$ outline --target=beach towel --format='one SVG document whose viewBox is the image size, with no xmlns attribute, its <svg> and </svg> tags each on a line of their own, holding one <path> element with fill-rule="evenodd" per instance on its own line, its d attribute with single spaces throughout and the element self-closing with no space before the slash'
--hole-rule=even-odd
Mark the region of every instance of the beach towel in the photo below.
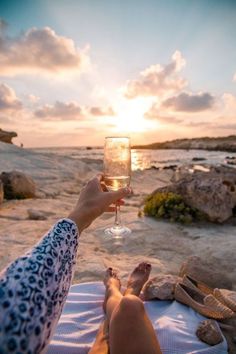
<svg viewBox="0 0 236 354">
<path fill-rule="evenodd" d="M 102 282 L 83 283 L 71 286 L 64 309 L 54 335 L 48 348 L 47 354 L 87 354 L 95 339 L 98 328 L 104 317 L 102 307 L 105 289 Z M 199 314 L 189 307 L 175 301 L 161 301 L 156 300 L 152 301 L 144 302 L 146 310 L 157 334 L 161 349 L 163 354 L 227 354 L 227 344 L 225 338 L 222 343 L 214 346 L 210 346 L 200 341 L 195 334 L 198 324 L 206 318 Z"/>
</svg>

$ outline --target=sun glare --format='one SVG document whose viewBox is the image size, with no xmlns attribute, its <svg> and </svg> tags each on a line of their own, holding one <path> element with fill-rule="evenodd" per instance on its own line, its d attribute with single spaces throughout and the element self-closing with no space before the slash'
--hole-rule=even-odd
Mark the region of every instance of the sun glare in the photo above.
<svg viewBox="0 0 236 354">
<path fill-rule="evenodd" d="M 155 122 L 145 119 L 144 115 L 150 106 L 150 101 L 146 99 L 140 99 L 130 100 L 124 99 L 119 101 L 116 108 L 116 112 L 117 114 L 115 118 L 115 130 L 118 132 L 123 132 L 132 133 L 130 132 L 139 133 L 144 132 L 153 128 L 156 127 Z"/>
</svg>

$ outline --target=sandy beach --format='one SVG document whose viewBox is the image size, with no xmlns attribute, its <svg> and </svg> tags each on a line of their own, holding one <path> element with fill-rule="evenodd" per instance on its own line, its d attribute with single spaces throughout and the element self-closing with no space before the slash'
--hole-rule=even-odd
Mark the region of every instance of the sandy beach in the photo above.
<svg viewBox="0 0 236 354">
<path fill-rule="evenodd" d="M 158 187 L 167 186 L 174 171 L 168 170 L 152 170 L 134 171 L 132 177 L 132 186 L 134 190 L 134 195 L 126 200 L 126 204 L 122 208 L 122 218 L 124 223 L 132 229 L 131 235 L 127 236 L 122 243 L 118 244 L 104 234 L 104 229 L 113 223 L 114 214 L 106 213 L 94 222 L 80 237 L 80 244 L 75 274 L 74 283 L 97 280 L 101 280 L 106 267 L 111 265 L 119 269 L 121 278 L 125 279 L 134 266 L 140 261 L 147 260 L 153 265 L 152 275 L 163 274 L 178 274 L 180 266 L 189 256 L 195 255 L 200 256 L 216 269 L 224 272 L 226 277 L 232 281 L 236 291 L 235 226 L 231 224 L 219 225 L 208 223 L 195 224 L 188 226 L 163 221 L 159 221 L 146 217 L 138 217 L 138 212 L 142 204 L 144 197 Z M 36 243 L 59 218 L 66 217 L 76 202 L 79 192 L 86 181 L 102 169 L 102 163 L 94 161 L 81 161 L 70 158 L 48 153 L 37 153 L 32 150 L 25 150 L 9 144 L 0 143 L 0 171 L 20 170 L 29 175 L 35 180 L 37 187 L 37 198 L 33 199 L 5 201 L 0 207 L 0 269 L 4 268 L 10 262 L 22 255 Z M 29 220 L 27 209 L 32 209 L 46 213 L 47 220 Z"/>
</svg>

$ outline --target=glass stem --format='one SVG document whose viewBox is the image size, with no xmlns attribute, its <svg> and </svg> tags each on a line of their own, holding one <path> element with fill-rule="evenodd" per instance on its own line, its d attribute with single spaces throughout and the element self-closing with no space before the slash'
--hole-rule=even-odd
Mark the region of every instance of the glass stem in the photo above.
<svg viewBox="0 0 236 354">
<path fill-rule="evenodd" d="M 120 209 L 120 205 L 117 205 L 116 203 L 115 214 L 115 227 L 121 227 L 121 220 Z"/>
</svg>

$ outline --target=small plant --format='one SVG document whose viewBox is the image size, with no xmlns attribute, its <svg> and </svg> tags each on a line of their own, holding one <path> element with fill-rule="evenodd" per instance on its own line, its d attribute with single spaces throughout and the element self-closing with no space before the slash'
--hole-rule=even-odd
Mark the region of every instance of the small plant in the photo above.
<svg viewBox="0 0 236 354">
<path fill-rule="evenodd" d="M 143 212 L 140 208 L 137 215 L 140 219 L 143 215 Z"/>
<path fill-rule="evenodd" d="M 179 222 L 185 224 L 189 224 L 194 221 L 203 219 L 203 215 L 196 209 L 186 205 L 181 195 L 170 192 L 158 192 L 153 195 L 148 196 L 145 201 L 144 210 L 145 215 L 154 217 L 159 219 L 160 218 L 168 219 L 172 222 Z"/>
</svg>

